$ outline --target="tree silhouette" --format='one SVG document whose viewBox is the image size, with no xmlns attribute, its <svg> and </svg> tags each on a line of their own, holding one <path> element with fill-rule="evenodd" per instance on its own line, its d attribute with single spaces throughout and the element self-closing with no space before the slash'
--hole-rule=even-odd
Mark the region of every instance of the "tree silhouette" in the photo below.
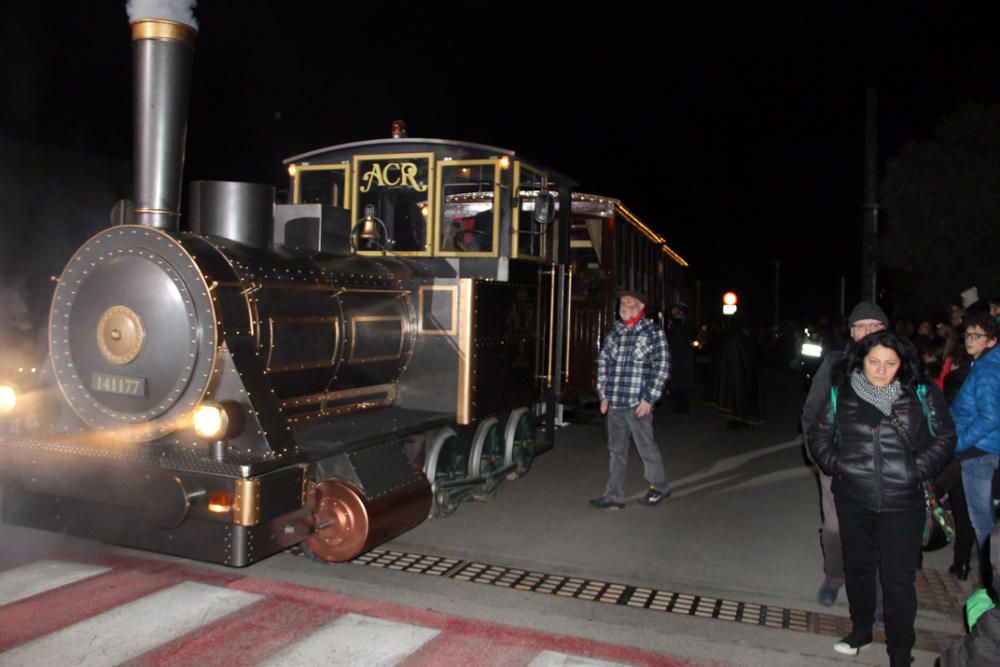
<svg viewBox="0 0 1000 667">
<path fill-rule="evenodd" d="M 987 298 L 1000 288 L 1000 104 L 986 105 L 969 104 L 944 119 L 937 130 L 935 140 L 906 143 L 898 156 L 888 161 L 886 178 L 883 183 L 883 201 L 887 216 L 886 232 L 880 241 L 881 259 L 891 275 L 897 307 L 903 311 L 925 313 L 944 310 L 960 291 L 972 285 L 978 285 L 981 297 Z"/>
</svg>

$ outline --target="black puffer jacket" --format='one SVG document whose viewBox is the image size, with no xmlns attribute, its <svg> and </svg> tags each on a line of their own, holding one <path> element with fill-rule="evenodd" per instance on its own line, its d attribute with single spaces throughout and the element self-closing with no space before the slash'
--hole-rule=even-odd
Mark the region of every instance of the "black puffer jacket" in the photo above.
<svg viewBox="0 0 1000 667">
<path fill-rule="evenodd" d="M 916 391 L 903 388 L 893 404 L 893 410 L 907 436 L 903 438 L 890 419 L 856 394 L 848 380 L 839 385 L 835 420 L 819 419 L 809 429 L 807 440 L 812 456 L 822 470 L 833 477 L 833 489 L 835 496 L 845 497 L 853 503 L 873 512 L 913 510 L 922 506 L 924 499 L 920 482 L 934 478 L 952 456 L 956 440 L 955 428 L 941 391 L 933 384 L 928 385 L 925 400 L 929 410 L 933 436 Z M 830 415 L 833 401 L 828 393 L 821 414 Z"/>
</svg>

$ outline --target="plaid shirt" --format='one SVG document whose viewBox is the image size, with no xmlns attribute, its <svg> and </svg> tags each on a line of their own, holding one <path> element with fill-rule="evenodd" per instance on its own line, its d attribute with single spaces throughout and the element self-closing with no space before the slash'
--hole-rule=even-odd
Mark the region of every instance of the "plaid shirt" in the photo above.
<svg viewBox="0 0 1000 667">
<path fill-rule="evenodd" d="M 649 319 L 643 318 L 630 328 L 618 320 L 606 339 L 598 359 L 597 392 L 600 400 L 608 400 L 611 408 L 619 409 L 637 406 L 642 399 L 653 405 L 660 397 L 669 375 L 670 367 L 669 349 L 663 330 Z"/>
</svg>

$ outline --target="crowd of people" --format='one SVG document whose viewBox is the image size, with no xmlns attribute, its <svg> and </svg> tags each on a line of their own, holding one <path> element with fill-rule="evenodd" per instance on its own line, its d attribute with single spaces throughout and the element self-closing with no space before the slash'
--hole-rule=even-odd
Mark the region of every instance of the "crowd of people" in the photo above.
<svg viewBox="0 0 1000 667">
<path fill-rule="evenodd" d="M 865 301 L 855 307 L 848 320 L 849 337 L 845 349 L 829 352 L 815 375 L 802 411 L 802 426 L 808 453 L 820 470 L 824 578 L 817 595 L 820 605 L 834 605 L 841 587 L 845 585 L 853 630 L 833 647 L 839 654 L 856 655 L 872 641 L 873 626 L 884 626 L 890 665 L 909 665 L 915 639 L 916 593 L 914 584 L 926 525 L 926 493 L 947 499 L 955 518 L 954 560 L 949 572 L 961 580 L 970 576 L 973 551 L 977 554 L 980 581 L 996 603 L 989 552 L 995 517 L 994 479 L 1000 460 L 1000 354 L 995 351 L 1000 333 L 1000 299 L 980 303 L 974 289 L 962 293 L 962 301 L 953 305 L 945 322 L 899 320 L 893 328 L 881 307 Z M 999 627 L 988 622 L 966 638 L 981 653 L 1000 658 L 1000 635 L 988 636 L 989 629 Z M 958 660 L 948 664 L 1000 664 Z"/>
</svg>

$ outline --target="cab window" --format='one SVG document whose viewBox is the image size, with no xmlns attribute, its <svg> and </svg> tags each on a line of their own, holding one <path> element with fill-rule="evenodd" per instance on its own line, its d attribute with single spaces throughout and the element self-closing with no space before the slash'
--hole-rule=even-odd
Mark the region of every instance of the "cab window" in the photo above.
<svg viewBox="0 0 1000 667">
<path fill-rule="evenodd" d="M 318 203 L 333 206 L 346 208 L 348 203 L 347 172 L 346 166 L 329 167 L 298 166 L 296 174 L 294 203 Z"/>
<path fill-rule="evenodd" d="M 355 224 L 357 248 L 362 251 L 389 251 L 406 254 L 428 254 L 428 222 L 431 218 L 431 206 L 428 198 L 433 189 L 431 181 L 433 169 L 433 154 L 395 154 L 360 156 L 354 157 L 353 210 L 357 220 Z"/>
<path fill-rule="evenodd" d="M 481 254 L 492 254 L 496 252 L 498 218 L 495 204 L 497 185 L 499 178 L 497 162 L 493 160 L 442 162 L 439 167 L 441 183 L 442 213 L 439 235 L 439 250 L 444 253 Z"/>
</svg>

